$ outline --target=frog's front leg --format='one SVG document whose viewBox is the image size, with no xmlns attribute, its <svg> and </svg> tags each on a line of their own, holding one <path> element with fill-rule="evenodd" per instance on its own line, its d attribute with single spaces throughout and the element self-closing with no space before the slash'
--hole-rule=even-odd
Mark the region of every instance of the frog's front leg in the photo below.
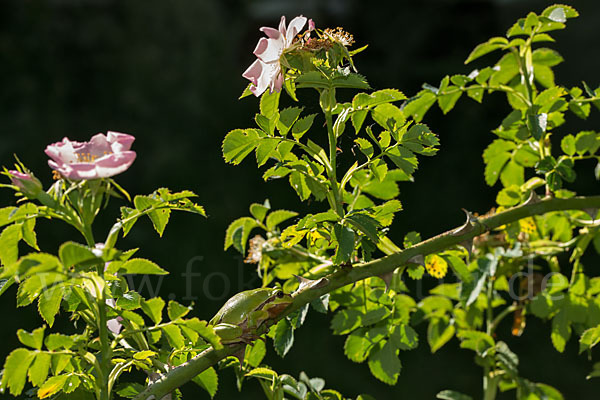
<svg viewBox="0 0 600 400">
<path fill-rule="evenodd" d="M 215 324 L 214 329 L 215 333 L 221 338 L 223 342 L 229 342 L 237 340 L 235 339 L 240 339 L 243 334 L 243 328 L 237 325 L 226 323 L 220 323 L 216 325 Z"/>
</svg>

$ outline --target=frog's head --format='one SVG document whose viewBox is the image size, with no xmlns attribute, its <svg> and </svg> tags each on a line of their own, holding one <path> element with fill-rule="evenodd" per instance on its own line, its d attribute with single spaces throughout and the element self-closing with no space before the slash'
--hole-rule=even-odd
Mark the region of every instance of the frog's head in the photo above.
<svg viewBox="0 0 600 400">
<path fill-rule="evenodd" d="M 276 288 L 274 289 L 269 289 L 269 296 L 262 306 L 262 310 L 266 311 L 269 315 L 269 319 L 277 317 L 278 315 L 292 303 L 293 299 L 291 295 L 285 293 L 280 289 Z"/>
</svg>

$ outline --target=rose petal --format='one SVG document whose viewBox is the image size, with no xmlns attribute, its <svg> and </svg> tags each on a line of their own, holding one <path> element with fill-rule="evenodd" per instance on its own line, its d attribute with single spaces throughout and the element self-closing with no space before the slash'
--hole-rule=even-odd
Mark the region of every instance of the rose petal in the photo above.
<svg viewBox="0 0 600 400">
<path fill-rule="evenodd" d="M 134 161 L 136 157 L 136 153 L 132 151 L 128 151 L 124 152 L 111 154 L 95 161 L 94 165 L 95 167 L 97 178 L 107 178 L 122 173 L 128 169 Z"/>
<path fill-rule="evenodd" d="M 283 75 L 280 71 L 271 85 L 271 92 L 275 91 L 280 92 L 282 88 L 283 84 Z"/>
<path fill-rule="evenodd" d="M 263 63 L 259 60 L 257 59 L 247 69 L 242 75 L 245 78 L 251 81 L 252 84 L 256 86 L 257 84 L 258 78 L 259 78 L 261 74 L 263 69 L 262 65 Z"/>
<path fill-rule="evenodd" d="M 260 60 L 266 63 L 274 62 L 278 62 L 280 56 L 281 56 L 284 46 L 283 38 L 279 39 L 269 39 L 261 38 L 257 47 L 254 53 Z"/>
<path fill-rule="evenodd" d="M 285 37 L 286 33 L 286 21 L 285 16 L 282 16 L 280 22 L 279 27 L 278 29 L 281 34 Z"/>
<path fill-rule="evenodd" d="M 307 21 L 307 18 L 303 16 L 296 16 L 290 23 L 287 28 L 287 35 L 285 35 L 286 47 L 291 45 L 293 40 L 296 36 L 303 28 Z"/>
<path fill-rule="evenodd" d="M 116 337 L 119 334 L 122 328 L 122 324 L 120 323 L 118 318 L 122 318 L 120 317 L 112 319 L 111 319 L 107 321 L 107 326 L 109 331 L 113 333 Z"/>
<path fill-rule="evenodd" d="M 135 137 L 131 135 L 112 131 L 108 131 L 107 134 L 108 142 L 111 143 L 111 147 L 113 152 L 122 152 L 130 150 L 132 144 L 135 140 Z"/>
<path fill-rule="evenodd" d="M 274 39 L 279 39 L 281 35 L 280 31 L 274 28 L 268 27 L 261 27 L 260 30 L 261 31 L 266 34 L 267 37 Z"/>
</svg>

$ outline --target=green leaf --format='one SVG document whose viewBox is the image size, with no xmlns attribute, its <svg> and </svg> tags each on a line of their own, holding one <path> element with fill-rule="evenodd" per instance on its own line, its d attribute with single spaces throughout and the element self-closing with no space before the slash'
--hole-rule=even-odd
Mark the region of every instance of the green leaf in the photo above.
<svg viewBox="0 0 600 400">
<path fill-rule="evenodd" d="M 163 237 L 162 236 L 170 217 L 171 210 L 167 208 L 162 208 L 151 211 L 147 214 L 159 236 Z M 165 204 L 165 202 L 150 196 L 145 196 L 139 195 L 134 197 L 134 203 L 137 210 L 141 212 L 146 211 L 152 207 L 159 207 Z"/>
<path fill-rule="evenodd" d="M 273 340 L 273 345 L 275 350 L 279 356 L 283 358 L 286 355 L 293 345 L 294 341 L 294 330 L 290 322 L 285 318 L 281 319 L 275 327 L 274 335 Z"/>
<path fill-rule="evenodd" d="M 366 360 L 369 354 L 370 349 L 375 345 L 366 337 L 366 331 L 363 329 L 358 329 L 347 336 L 344 346 L 344 354 L 352 361 L 360 363 Z"/>
<path fill-rule="evenodd" d="M 12 395 L 17 396 L 21 394 L 25 384 L 27 372 L 35 356 L 36 353 L 23 348 L 19 348 L 9 354 L 5 361 L 1 387 L 9 389 Z"/>
<path fill-rule="evenodd" d="M 504 48 L 507 43 L 508 45 L 508 40 L 504 38 L 500 37 L 493 37 L 486 42 L 478 45 L 470 54 L 466 60 L 465 59 L 465 64 L 467 64 L 478 58 L 491 52 L 495 50 Z"/>
<path fill-rule="evenodd" d="M 387 308 L 383 307 L 378 307 L 380 308 L 375 308 L 366 312 L 362 317 L 361 326 L 366 327 L 377 323 L 383 320 L 389 316 L 391 312 Z"/>
<path fill-rule="evenodd" d="M 493 73 L 491 75 L 489 79 L 489 86 L 496 86 L 506 84 L 514 78 L 519 72 L 519 65 L 517 60 L 512 53 L 506 53 L 496 64 L 493 69 Z"/>
<path fill-rule="evenodd" d="M 379 241 L 377 229 L 381 226 L 379 222 L 375 219 L 367 214 L 361 213 L 354 213 L 346 216 L 345 218 L 352 226 L 365 235 L 375 244 Z"/>
<path fill-rule="evenodd" d="M 403 111 L 406 116 L 411 116 L 416 122 L 420 122 L 423 118 L 428 110 L 435 102 L 437 97 L 434 93 L 429 90 L 422 90 L 414 97 L 409 99 L 404 106 Z"/>
<path fill-rule="evenodd" d="M 54 333 L 47 336 L 45 342 L 46 347 L 50 351 L 54 351 L 60 349 L 70 349 L 75 343 L 72 337 L 61 334 Z"/>
<path fill-rule="evenodd" d="M 214 398 L 218 389 L 218 377 L 217 373 L 213 367 L 209 367 L 209 368 L 205 370 L 201 373 L 193 378 L 192 381 L 207 391 L 207 392 L 211 398 Z"/>
<path fill-rule="evenodd" d="M 327 314 L 329 305 L 330 295 L 331 294 L 327 293 L 313 300 L 310 304 L 314 310 L 318 312 L 323 314 Z"/>
<path fill-rule="evenodd" d="M 483 157 L 486 164 L 485 171 L 485 177 L 486 183 L 490 186 L 494 185 L 500 177 L 501 172 L 505 165 L 511 159 L 511 152 L 515 149 L 516 145 L 512 142 L 500 139 L 497 139 L 489 145 L 483 153 Z"/>
<path fill-rule="evenodd" d="M 250 377 L 255 377 L 267 380 L 268 381 L 272 381 L 279 376 L 278 375 L 275 371 L 274 371 L 268 368 L 262 367 L 258 368 L 255 368 L 245 374 L 245 376 Z"/>
<path fill-rule="evenodd" d="M 133 359 L 138 360 L 144 360 L 153 357 L 157 356 L 158 353 L 155 352 L 150 350 L 142 350 L 144 351 L 139 351 L 135 353 L 134 352 Z"/>
<path fill-rule="evenodd" d="M 270 207 L 267 200 L 264 205 L 262 204 L 255 203 L 251 204 L 250 208 L 250 212 L 254 218 L 255 218 L 262 223 L 265 217 L 269 211 Z"/>
<path fill-rule="evenodd" d="M 267 91 L 260 97 L 260 106 L 259 104 L 261 114 L 270 119 L 276 115 L 278 111 L 279 100 L 280 96 L 280 92 L 275 91 L 271 92 Z"/>
<path fill-rule="evenodd" d="M 373 156 L 374 152 L 374 146 L 367 139 L 361 138 L 356 138 L 355 141 L 359 147 L 361 151 L 366 157 L 370 159 Z"/>
<path fill-rule="evenodd" d="M 403 242 L 403 247 L 408 248 L 412 246 L 421 242 L 421 236 L 418 232 L 412 231 L 405 235 Z"/>
<path fill-rule="evenodd" d="M 543 66 L 552 67 L 557 65 L 564 61 L 563 57 L 559 53 L 554 50 L 547 48 L 539 48 L 534 50 L 532 54 L 532 60 L 534 64 L 545 65 Z"/>
<path fill-rule="evenodd" d="M 585 330 L 581 336 L 580 341 L 580 346 L 579 353 L 581 353 L 592 348 L 600 342 L 600 325 L 592 328 Z"/>
<path fill-rule="evenodd" d="M 15 263 L 4 269 L 3 276 L 16 276 L 23 280 L 28 277 L 37 274 L 50 271 L 62 271 L 63 267 L 58 258 L 52 255 L 44 253 L 30 253 L 25 256 L 21 257 L 18 262 Z"/>
<path fill-rule="evenodd" d="M 256 340 L 253 344 L 246 346 L 246 348 L 244 360 L 248 363 L 249 366 L 254 367 L 258 367 L 262 361 L 266 354 L 266 347 L 265 342 L 261 340 Z"/>
<path fill-rule="evenodd" d="M 26 346 L 30 347 L 37 350 L 41 349 L 43 342 L 45 327 L 41 327 L 34 330 L 30 333 L 22 329 L 20 329 L 16 332 L 20 342 Z"/>
<path fill-rule="evenodd" d="M 244 130 L 240 129 L 235 129 L 237 130 L 230 131 L 224 139 L 222 149 L 224 158 L 226 162 L 236 165 L 240 163 L 250 152 L 252 152 L 258 143 L 259 136 L 256 130 L 252 129 L 248 129 Z"/>
<path fill-rule="evenodd" d="M 133 398 L 144 390 L 145 386 L 138 383 L 122 383 L 117 386 L 116 393 L 120 396 L 126 398 Z"/>
<path fill-rule="evenodd" d="M 532 136 L 537 140 L 541 139 L 545 132 L 547 127 L 547 114 L 543 113 L 542 114 L 534 115 L 528 114 L 526 122 L 527 123 L 527 127 Z"/>
<path fill-rule="evenodd" d="M 575 148 L 578 154 L 582 155 L 588 152 L 591 154 L 595 153 L 600 145 L 600 139 L 596 133 L 592 131 L 584 131 L 577 134 L 575 138 Z"/>
<path fill-rule="evenodd" d="M 472 281 L 472 276 L 469 271 L 464 261 L 460 258 L 454 255 L 450 254 L 442 254 L 442 256 L 447 262 L 450 266 L 454 272 L 460 279 L 462 282 L 466 282 L 468 283 Z"/>
<path fill-rule="evenodd" d="M 334 334 L 339 335 L 346 334 L 352 331 L 356 328 L 360 326 L 361 318 L 362 313 L 356 310 L 352 309 L 344 309 L 337 312 L 334 316 L 331 322 L 331 328 Z"/>
<path fill-rule="evenodd" d="M 401 363 L 396 354 L 397 350 L 390 341 L 383 344 L 379 343 L 376 350 L 375 348 L 370 354 L 368 363 L 371 373 L 379 380 L 389 385 L 395 385 L 398 379 L 401 369 Z"/>
<path fill-rule="evenodd" d="M 297 120 L 294 124 L 292 128 L 292 134 L 295 139 L 299 141 L 302 137 L 311 127 L 317 114 L 311 114 Z"/>
<path fill-rule="evenodd" d="M 560 310 L 557 314 L 552 320 L 551 340 L 556 350 L 562 353 L 564 350 L 566 343 L 571 335 L 571 329 L 568 317 L 567 310 Z"/>
<path fill-rule="evenodd" d="M 165 303 L 163 299 L 157 297 L 150 299 L 141 301 L 141 307 L 144 312 L 155 324 L 159 324 L 162 320 L 162 313 Z"/>
<path fill-rule="evenodd" d="M 57 393 L 62 390 L 66 382 L 69 375 L 66 374 L 62 375 L 54 376 L 47 380 L 38 390 L 37 394 L 40 399 L 43 399 L 51 396 Z"/>
<path fill-rule="evenodd" d="M 368 114 L 368 110 L 365 109 L 363 110 L 354 111 L 351 115 L 351 121 L 356 133 L 358 134 Z"/>
<path fill-rule="evenodd" d="M 37 236 L 35 232 L 36 219 L 32 218 L 24 221 L 21 225 L 22 229 L 22 237 L 25 242 L 31 247 L 39 251 L 40 250 L 37 244 Z"/>
<path fill-rule="evenodd" d="M 337 242 L 338 242 L 333 262 L 338 265 L 349 261 L 353 251 L 354 251 L 354 247 L 355 235 L 353 230 L 347 227 L 337 223 L 334 227 L 334 231 Z"/>
<path fill-rule="evenodd" d="M 408 324 L 401 324 L 395 326 L 390 338 L 394 345 L 401 350 L 410 350 L 414 349 L 418 347 L 419 340 L 417 332 Z"/>
<path fill-rule="evenodd" d="M 16 262 L 18 258 L 18 243 L 22 237 L 22 230 L 20 224 L 14 224 L 5 228 L 0 235 L 0 261 L 3 266 L 7 266 Z"/>
<path fill-rule="evenodd" d="M 467 96 L 468 96 L 473 99 L 479 103 L 481 103 L 483 98 L 484 93 L 484 89 L 479 87 L 473 87 L 475 88 L 471 88 L 467 89 Z"/>
<path fill-rule="evenodd" d="M 52 372 L 56 375 L 63 371 L 69 364 L 71 360 L 72 356 L 69 354 L 53 354 L 51 364 L 51 368 Z"/>
<path fill-rule="evenodd" d="M 285 221 L 298 215 L 298 213 L 293 211 L 285 210 L 277 210 L 272 212 L 268 215 L 266 220 L 266 224 L 268 231 L 272 231 L 281 223 Z"/>
<path fill-rule="evenodd" d="M 502 183 L 505 187 L 509 187 L 513 185 L 521 186 L 524 182 L 524 168 L 513 160 L 510 160 L 504 167 L 500 175 L 500 179 Z"/>
<path fill-rule="evenodd" d="M 483 332 L 478 331 L 474 330 L 462 330 L 457 335 L 461 341 L 460 347 L 472 350 L 481 355 L 489 349 L 495 346 L 495 342 L 493 338 L 489 335 Z"/>
<path fill-rule="evenodd" d="M 562 139 L 561 143 L 561 147 L 564 153 L 570 156 L 574 155 L 576 151 L 576 144 L 575 137 L 572 135 L 567 135 Z"/>
<path fill-rule="evenodd" d="M 498 194 L 496 198 L 496 202 L 500 205 L 505 207 L 509 207 L 517 205 L 521 201 L 521 196 L 519 187 L 513 184 L 512 186 L 502 189 Z"/>
<path fill-rule="evenodd" d="M 165 275 L 169 273 L 160 267 L 156 264 L 149 260 L 140 258 L 133 258 L 121 264 L 115 262 L 111 263 L 107 269 L 107 273 L 113 273 L 118 272 L 124 274 L 136 274 L 159 275 Z"/>
<path fill-rule="evenodd" d="M 29 380 L 35 388 L 39 386 L 46 381 L 50 367 L 51 363 L 51 354 L 43 352 L 36 353 L 35 360 L 31 367 L 28 371 Z"/>
<path fill-rule="evenodd" d="M 574 165 L 573 160 L 569 158 L 561 157 L 558 162 L 555 169 L 558 174 L 560 174 L 561 178 L 568 182 L 574 182 L 576 177 L 576 173 L 573 169 Z"/>
<path fill-rule="evenodd" d="M 140 294 L 134 291 L 128 291 L 121 296 L 117 298 L 116 305 L 124 310 L 133 310 L 139 308 L 141 303 L 141 298 Z"/>
<path fill-rule="evenodd" d="M 17 292 L 17 306 L 19 307 L 28 305 L 38 298 L 41 293 L 49 287 L 52 287 L 53 285 L 63 281 L 67 278 L 65 274 L 53 272 L 41 272 L 32 275 L 21 283 Z"/>
<path fill-rule="evenodd" d="M 463 92 L 459 90 L 454 86 L 450 86 L 445 89 L 448 90 L 455 90 L 453 93 L 445 94 L 442 92 L 438 94 L 438 104 L 443 113 L 446 114 L 453 109 L 456 103 L 460 98 Z"/>
<path fill-rule="evenodd" d="M 406 118 L 403 112 L 397 107 L 388 103 L 378 105 L 372 110 L 371 115 L 374 121 L 378 123 L 384 129 L 393 131 L 399 129 L 405 122 Z"/>
<path fill-rule="evenodd" d="M 185 339 L 183 336 L 179 327 L 175 325 L 167 325 L 161 328 L 161 329 L 171 346 L 172 346 L 176 349 L 182 349 L 185 345 Z"/>
<path fill-rule="evenodd" d="M 407 273 L 411 279 L 415 280 L 419 280 L 422 279 L 425 269 L 422 265 L 413 264 L 409 264 L 407 268 Z"/>
<path fill-rule="evenodd" d="M 228 227 L 226 232 L 224 250 L 228 249 L 232 244 L 235 249 L 242 253 L 245 253 L 245 248 L 247 240 L 252 230 L 258 226 L 257 222 L 253 219 L 249 217 L 242 217 L 232 222 Z"/>
<path fill-rule="evenodd" d="M 168 304 L 167 310 L 168 316 L 171 321 L 174 321 L 185 316 L 186 315 L 191 311 L 191 308 L 189 307 L 184 306 L 173 300 L 170 300 Z"/>
<path fill-rule="evenodd" d="M 306 182 L 306 179 L 304 175 L 295 171 L 289 174 L 289 182 L 292 187 L 296 192 L 300 199 L 303 201 L 307 200 L 310 196 L 311 192 Z"/>
<path fill-rule="evenodd" d="M 541 15 L 549 18 L 557 22 L 564 22 L 562 17 L 567 18 L 565 19 L 579 17 L 579 13 L 572 7 L 567 5 L 561 4 L 555 4 L 548 7 L 543 11 Z"/>
<path fill-rule="evenodd" d="M 15 282 L 15 281 L 14 277 L 10 277 L 9 279 L 0 279 L 0 295 L 1 295 L 7 291 Z"/>
<path fill-rule="evenodd" d="M 364 93 L 359 93 L 353 98 L 352 105 L 353 108 L 357 109 L 374 107 L 380 104 L 389 103 L 397 101 L 406 99 L 406 96 L 401 92 L 395 89 L 382 89 L 374 92 L 370 94 Z"/>
<path fill-rule="evenodd" d="M 446 317 L 438 317 L 431 320 L 428 326 L 427 335 L 428 342 L 430 346 L 432 354 L 438 350 L 444 345 L 453 337 L 455 333 L 455 329 L 454 325 L 450 323 Z"/>
<path fill-rule="evenodd" d="M 350 73 L 350 74 L 342 76 L 337 76 L 333 79 L 332 86 L 335 88 L 344 88 L 367 89 L 371 89 L 365 77 L 359 74 L 354 73 Z"/>
<path fill-rule="evenodd" d="M 220 342 L 220 338 L 215 332 L 212 326 L 208 325 L 207 321 L 202 321 L 195 317 L 185 321 L 186 326 L 192 329 L 196 332 L 207 342 L 213 346 L 213 348 L 217 349 L 224 348 Z"/>
<path fill-rule="evenodd" d="M 65 291 L 65 288 L 62 283 L 49 289 L 43 292 L 40 296 L 38 302 L 38 310 L 43 319 L 47 322 L 50 327 L 52 327 L 55 319 L 56 314 L 58 313 L 63 296 Z"/>
<path fill-rule="evenodd" d="M 286 136 L 289 131 L 298 118 L 300 114 L 303 109 L 298 107 L 289 107 L 284 109 L 280 112 L 280 116 L 277 122 L 277 127 L 279 131 L 282 136 Z"/>
<path fill-rule="evenodd" d="M 76 265 L 93 261 L 98 262 L 102 261 L 86 246 L 78 243 L 72 242 L 66 242 L 60 246 L 59 251 L 59 257 L 63 264 L 67 267 L 75 266 Z"/>
<path fill-rule="evenodd" d="M 472 400 L 472 397 L 469 396 L 455 391 L 449 390 L 445 390 L 440 392 L 436 395 L 436 398 L 444 400 Z"/>
<path fill-rule="evenodd" d="M 266 163 L 273 154 L 275 150 L 280 142 L 280 139 L 276 138 L 263 138 L 258 142 L 258 146 L 256 148 L 256 159 L 258 167 L 260 167 Z"/>
<path fill-rule="evenodd" d="M 398 168 L 403 171 L 406 175 L 411 176 L 417 168 L 418 162 L 416 157 L 413 152 L 405 147 L 401 146 L 396 146 L 387 150 L 385 153 Z"/>
</svg>

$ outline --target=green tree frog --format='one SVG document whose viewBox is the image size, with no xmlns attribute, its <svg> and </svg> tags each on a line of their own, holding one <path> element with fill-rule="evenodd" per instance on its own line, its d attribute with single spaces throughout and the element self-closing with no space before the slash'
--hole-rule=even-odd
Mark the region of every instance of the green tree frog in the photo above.
<svg viewBox="0 0 600 400">
<path fill-rule="evenodd" d="M 227 344 L 238 343 L 248 343 L 256 339 L 263 333 L 260 329 L 264 322 L 277 316 L 293 301 L 292 295 L 284 294 L 281 289 L 267 288 L 260 288 L 241 292 L 230 298 L 209 322 L 214 326 L 216 332 L 221 338 L 223 343 Z"/>
</svg>

